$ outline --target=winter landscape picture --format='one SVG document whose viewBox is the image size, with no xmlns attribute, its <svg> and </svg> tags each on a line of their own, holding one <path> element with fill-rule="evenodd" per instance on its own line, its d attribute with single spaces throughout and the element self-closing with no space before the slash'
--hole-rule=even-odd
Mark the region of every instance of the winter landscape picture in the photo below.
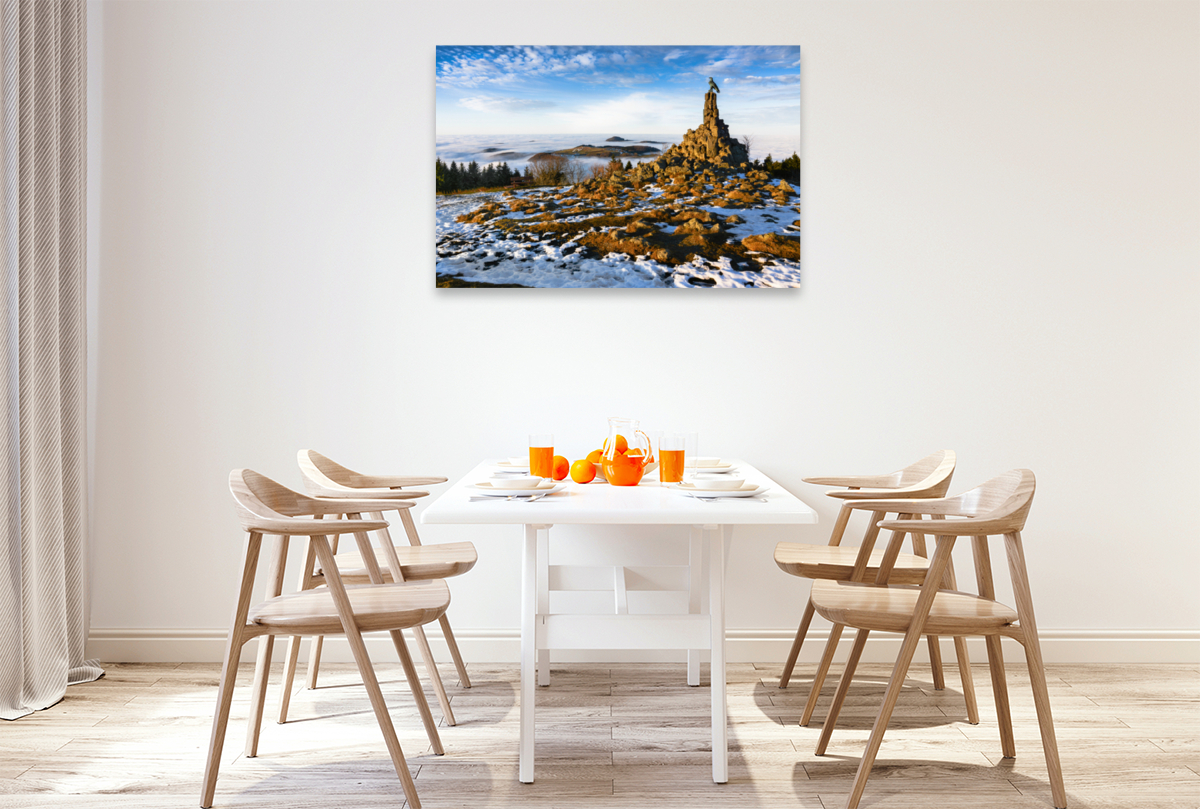
<svg viewBox="0 0 1200 809">
<path fill-rule="evenodd" d="M 795 46 L 653 47 L 438 46 L 436 56 L 436 282 L 438 287 L 797 287 L 800 282 L 801 165 L 800 48 Z"/>
</svg>

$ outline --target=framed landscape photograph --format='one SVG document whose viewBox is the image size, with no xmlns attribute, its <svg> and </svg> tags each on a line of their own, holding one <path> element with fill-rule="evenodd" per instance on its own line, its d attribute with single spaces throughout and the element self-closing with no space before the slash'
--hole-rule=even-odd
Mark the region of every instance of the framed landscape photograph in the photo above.
<svg viewBox="0 0 1200 809">
<path fill-rule="evenodd" d="M 436 283 L 438 287 L 755 287 L 796 287 L 800 285 L 801 181 L 800 47 L 796 46 L 563 46 L 438 46 L 436 53 Z"/>
</svg>

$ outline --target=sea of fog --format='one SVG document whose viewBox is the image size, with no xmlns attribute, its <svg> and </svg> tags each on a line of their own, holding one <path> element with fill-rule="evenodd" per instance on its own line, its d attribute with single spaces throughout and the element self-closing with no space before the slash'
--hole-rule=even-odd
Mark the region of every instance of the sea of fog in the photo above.
<svg viewBox="0 0 1200 809">
<path fill-rule="evenodd" d="M 457 135 L 437 135 L 436 140 L 436 156 L 448 164 L 452 161 L 460 163 L 476 161 L 482 166 L 488 163 L 506 162 L 510 168 L 524 170 L 531 156 L 538 153 L 567 149 L 586 144 L 594 146 L 612 145 L 633 146 L 649 140 L 645 145 L 656 146 L 660 153 L 651 153 L 642 159 L 651 159 L 682 139 L 682 133 L 664 134 L 610 133 L 599 134 Z M 752 143 L 751 158 L 760 160 L 769 154 L 776 160 L 781 160 L 800 150 L 799 139 L 786 136 L 755 136 Z M 624 142 L 609 144 L 607 139 L 614 136 L 625 138 Z M 585 162 L 604 163 L 606 159 L 584 159 Z"/>
</svg>

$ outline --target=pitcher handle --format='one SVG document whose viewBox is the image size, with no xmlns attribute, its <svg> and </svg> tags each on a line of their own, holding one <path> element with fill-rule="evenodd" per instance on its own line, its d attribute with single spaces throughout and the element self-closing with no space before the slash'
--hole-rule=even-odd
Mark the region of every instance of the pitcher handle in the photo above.
<svg viewBox="0 0 1200 809">
<path fill-rule="evenodd" d="M 655 462 L 654 447 L 653 443 L 645 432 L 639 429 L 635 431 L 635 435 L 641 435 L 646 442 L 647 449 L 646 456 L 646 462 L 647 464 Z"/>
</svg>

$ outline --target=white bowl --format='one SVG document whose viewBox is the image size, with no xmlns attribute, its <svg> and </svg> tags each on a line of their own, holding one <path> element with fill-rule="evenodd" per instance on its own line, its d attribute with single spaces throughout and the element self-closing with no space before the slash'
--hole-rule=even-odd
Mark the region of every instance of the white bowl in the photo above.
<svg viewBox="0 0 1200 809">
<path fill-rule="evenodd" d="M 735 490 L 741 488 L 744 482 L 743 478 L 732 478 L 727 476 L 713 477 L 709 477 L 697 476 L 691 481 L 695 488 L 703 490 Z"/>
<path fill-rule="evenodd" d="M 717 457 L 696 457 L 693 462 L 685 463 L 686 466 L 693 467 L 699 469 L 706 467 L 715 467 L 721 464 L 721 459 Z"/>
<path fill-rule="evenodd" d="M 509 457 L 508 460 L 509 464 L 513 466 L 523 466 L 527 467 L 529 464 L 529 459 L 528 455 L 523 457 Z"/>
<path fill-rule="evenodd" d="M 511 476 L 494 482 L 493 486 L 497 488 L 534 489 L 543 482 L 543 478 L 534 476 Z"/>
</svg>

